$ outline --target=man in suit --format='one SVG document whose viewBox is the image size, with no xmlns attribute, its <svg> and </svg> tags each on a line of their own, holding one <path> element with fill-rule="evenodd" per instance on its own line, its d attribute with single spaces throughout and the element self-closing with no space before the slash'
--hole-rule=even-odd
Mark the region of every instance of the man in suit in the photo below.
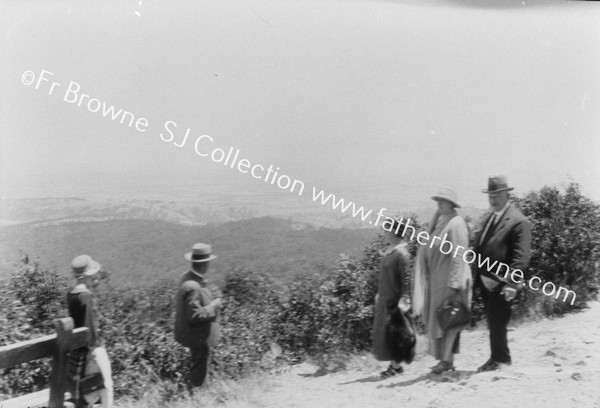
<svg viewBox="0 0 600 408">
<path fill-rule="evenodd" d="M 185 254 L 185 258 L 191 262 L 191 269 L 182 275 L 179 282 L 179 287 L 176 298 L 175 340 L 184 346 L 189 348 L 191 353 L 191 367 L 187 379 L 187 386 L 191 393 L 193 388 L 201 386 L 206 379 L 209 352 L 209 348 L 217 343 L 220 335 L 218 320 L 222 303 L 220 298 L 213 299 L 213 296 L 207 287 L 205 276 L 208 270 L 210 261 L 217 257 L 211 253 L 211 245 L 199 243 L 193 246 L 192 251 Z"/>
<path fill-rule="evenodd" d="M 482 260 L 488 259 L 490 263 L 481 265 L 480 261 L 475 264 L 477 283 L 480 288 L 484 301 L 490 335 L 491 358 L 479 368 L 477 372 L 497 370 L 501 364 L 511 364 L 511 359 L 507 337 L 507 326 L 511 316 L 511 303 L 517 293 L 523 286 L 522 281 L 515 282 L 513 277 L 520 275 L 511 273 L 518 269 L 524 273 L 530 259 L 531 229 L 530 223 L 526 218 L 509 200 L 509 193 L 513 188 L 509 187 L 505 175 L 488 178 L 488 189 L 481 191 L 487 194 L 492 212 L 482 226 L 481 232 L 475 241 L 475 251 Z M 497 273 L 500 263 L 508 265 L 510 273 Z M 487 268 L 497 262 L 492 270 Z M 506 271 L 505 267 L 502 272 Z"/>
</svg>

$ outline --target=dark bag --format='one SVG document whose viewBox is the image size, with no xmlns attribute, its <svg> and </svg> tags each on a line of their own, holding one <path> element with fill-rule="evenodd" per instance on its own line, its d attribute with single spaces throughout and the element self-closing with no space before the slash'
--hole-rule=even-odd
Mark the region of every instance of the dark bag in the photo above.
<svg viewBox="0 0 600 408">
<path fill-rule="evenodd" d="M 79 385 L 80 394 L 84 395 L 89 394 L 98 390 L 105 388 L 104 383 L 104 379 L 101 373 L 97 373 L 81 378 Z"/>
<path fill-rule="evenodd" d="M 454 327 L 463 325 L 471 321 L 469 312 L 463 303 L 459 301 L 450 302 L 450 298 L 447 298 L 437 310 L 436 313 L 439 325 L 444 331 Z"/>
<path fill-rule="evenodd" d="M 415 357 L 416 343 L 416 334 L 413 321 L 407 313 L 403 313 L 397 306 L 397 301 L 391 299 L 387 304 L 388 310 L 386 321 L 385 333 L 391 356 L 394 361 L 403 361 L 407 363 L 411 363 Z"/>
</svg>

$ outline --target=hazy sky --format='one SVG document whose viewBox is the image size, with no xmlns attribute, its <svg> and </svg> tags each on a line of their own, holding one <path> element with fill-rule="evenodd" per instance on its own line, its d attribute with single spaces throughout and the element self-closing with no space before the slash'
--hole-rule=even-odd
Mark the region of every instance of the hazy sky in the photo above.
<svg viewBox="0 0 600 408">
<path fill-rule="evenodd" d="M 204 140 L 202 150 L 233 147 L 252 164 L 278 167 L 283 175 L 336 192 L 364 189 L 409 195 L 407 186 L 422 186 L 425 192 L 441 184 L 452 183 L 466 203 L 484 207 L 487 176 L 504 172 L 518 194 L 550 184 L 578 181 L 590 197 L 600 201 L 600 8 L 598 2 L 500 2 L 484 1 L 485 7 L 474 7 L 475 1 L 356 1 L 320 0 L 116 1 L 98 2 L 72 1 L 5 1 L 0 3 L 0 193 L 5 197 L 60 195 L 84 196 L 93 188 L 125 192 L 133 184 L 152 195 L 162 189 L 187 188 L 202 190 L 206 184 L 219 184 L 223 189 L 247 191 L 264 187 L 264 182 L 195 154 L 193 140 L 206 133 L 215 143 Z M 81 93 L 149 120 L 144 133 L 89 111 L 85 100 L 81 107 L 63 100 L 71 80 L 80 84 Z M 50 81 L 25 86 L 21 75 L 30 70 L 37 80 L 44 69 Z M 160 139 L 166 120 L 177 124 L 171 144 Z M 179 149 L 175 145 L 190 127 L 190 142 Z M 49 96 L 51 81 L 60 83 Z"/>
</svg>

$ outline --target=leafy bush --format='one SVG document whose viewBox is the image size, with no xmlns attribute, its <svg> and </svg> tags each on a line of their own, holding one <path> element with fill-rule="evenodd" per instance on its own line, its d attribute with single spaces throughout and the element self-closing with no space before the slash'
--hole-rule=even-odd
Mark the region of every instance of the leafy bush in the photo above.
<svg viewBox="0 0 600 408">
<path fill-rule="evenodd" d="M 211 366 L 213 375 L 229 378 L 239 378 L 255 369 L 268 369 L 273 368 L 281 357 L 276 341 L 273 335 L 276 331 L 276 317 L 281 311 L 282 305 L 273 280 L 265 275 L 246 270 L 237 270 L 226 276 L 221 295 L 216 287 L 212 287 L 213 296 L 222 296 L 223 306 L 221 317 L 221 341 L 213 350 L 211 354 Z"/>
<path fill-rule="evenodd" d="M 0 281 L 0 344 L 9 344 L 27 340 L 51 333 L 54 329 L 51 318 L 62 313 L 65 305 L 64 295 L 66 291 L 66 283 L 53 271 L 42 269 L 37 261 L 30 262 L 29 257 L 25 255 L 21 257 L 21 264 L 10 281 Z M 50 371 L 49 361 L 38 360 L 26 363 L 4 370 L 0 384 L 0 395 L 33 392 L 48 386 Z"/>
<path fill-rule="evenodd" d="M 374 301 L 377 290 L 379 274 L 379 265 L 386 245 L 380 233 L 377 238 L 365 249 L 361 259 L 356 259 L 343 255 L 335 264 L 335 269 L 322 275 L 297 277 L 290 286 L 282 311 L 277 317 L 278 337 L 279 344 L 287 351 L 294 361 L 302 360 L 307 354 L 316 354 L 332 352 L 351 352 L 370 349 Z M 411 274 L 407 274 L 407 285 Z M 415 248 L 411 245 L 413 254 Z"/>
<path fill-rule="evenodd" d="M 559 314 L 572 309 L 579 309 L 585 306 L 587 301 L 596 298 L 600 284 L 598 266 L 600 251 L 600 206 L 582 195 L 578 183 L 570 183 L 562 194 L 556 187 L 544 187 L 538 192 L 532 192 L 515 201 L 524 214 L 532 221 L 532 246 L 529 276 L 539 276 L 543 283 L 548 282 L 573 290 L 576 294 L 576 299 L 571 306 L 571 295 L 565 303 L 564 297 L 546 296 L 540 291 L 536 291 L 526 288 L 521 297 L 517 299 L 518 313 L 522 315 L 544 315 Z"/>
</svg>

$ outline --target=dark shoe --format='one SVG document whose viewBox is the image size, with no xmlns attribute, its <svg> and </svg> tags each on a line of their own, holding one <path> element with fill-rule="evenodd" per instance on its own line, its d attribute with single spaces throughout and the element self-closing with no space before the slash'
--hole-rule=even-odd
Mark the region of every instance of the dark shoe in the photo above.
<svg viewBox="0 0 600 408">
<path fill-rule="evenodd" d="M 478 373 L 481 372 L 493 371 L 498 369 L 499 367 L 499 363 L 491 359 L 490 359 L 480 367 L 477 370 Z"/>
<path fill-rule="evenodd" d="M 437 366 L 433 367 L 431 371 L 432 374 L 440 374 L 447 371 L 452 371 L 456 370 L 452 363 L 444 361 L 440 361 Z"/>
<path fill-rule="evenodd" d="M 384 379 L 392 377 L 399 374 L 403 373 L 403 368 L 401 365 L 399 368 L 395 368 L 390 365 L 386 370 L 380 373 L 381 378 L 385 378 Z"/>
</svg>

